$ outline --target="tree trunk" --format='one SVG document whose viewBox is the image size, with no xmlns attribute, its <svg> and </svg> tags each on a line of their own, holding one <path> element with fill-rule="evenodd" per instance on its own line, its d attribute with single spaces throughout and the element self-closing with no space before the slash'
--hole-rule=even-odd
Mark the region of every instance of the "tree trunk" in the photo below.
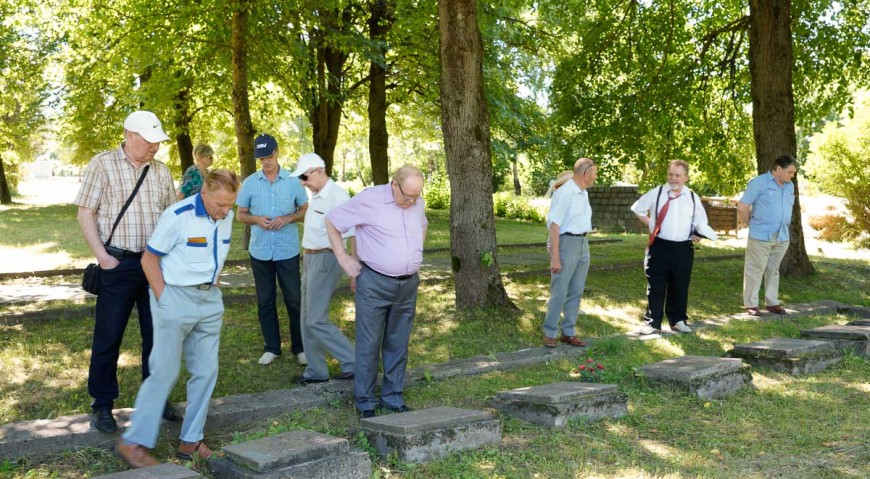
<svg viewBox="0 0 870 479">
<path fill-rule="evenodd" d="M 518 169 L 518 160 L 514 159 L 512 163 L 512 170 L 513 180 L 514 192 L 516 196 L 520 196 L 522 194 L 521 185 L 519 180 Z"/>
<path fill-rule="evenodd" d="M 753 129 L 756 149 L 758 173 L 765 173 L 771 169 L 775 158 L 787 153 L 796 156 L 796 143 L 792 70 L 794 63 L 792 47 L 790 0 L 750 0 L 750 37 L 749 62 L 751 77 L 751 93 L 753 104 Z M 790 246 L 780 266 L 781 273 L 788 276 L 803 276 L 815 272 L 805 249 L 800 208 L 797 176 L 794 177 L 795 199 L 790 228 Z"/>
<path fill-rule="evenodd" d="M 346 53 L 337 48 L 326 37 L 334 32 L 343 29 L 342 25 L 350 24 L 350 9 L 342 12 L 322 10 L 323 16 L 322 30 L 316 33 L 319 38 L 313 39 L 316 45 L 317 65 L 317 85 L 316 98 L 309 115 L 313 130 L 312 135 L 314 150 L 324 161 L 327 175 L 331 175 L 333 166 L 335 149 L 338 137 L 343 103 L 343 96 L 342 85 L 344 77 L 343 68 L 348 57 Z M 338 15 L 343 16 L 339 20 Z"/>
<path fill-rule="evenodd" d="M 477 22 L 477 0 L 439 0 L 438 6 L 441 68 L 440 88 L 442 127 L 451 193 L 450 210 L 451 254 L 457 309 L 495 305 L 513 305 L 504 288 L 498 266 L 492 195 L 492 172 L 490 126 L 484 91 L 482 64 L 483 49 L 481 35 Z"/>
<path fill-rule="evenodd" d="M 2 157 L 0 157 L 0 204 L 8 205 L 12 203 L 11 191 L 5 172 L 5 166 Z"/>
<path fill-rule="evenodd" d="M 241 173 L 241 179 L 245 178 L 256 171 L 256 163 L 253 158 L 253 150 L 254 130 L 250 113 L 248 93 L 248 60 L 247 56 L 248 42 L 248 27 L 250 4 L 250 0 L 238 0 L 236 7 L 232 15 L 232 35 L 231 42 L 233 75 L 232 94 L 234 122 Z"/>
<path fill-rule="evenodd" d="M 386 82 L 385 59 L 386 47 L 384 43 L 384 36 L 391 26 L 392 19 L 388 9 L 387 0 L 372 0 L 371 5 L 371 15 L 369 21 L 370 40 L 378 46 L 378 54 L 376 59 L 371 62 L 370 67 L 368 114 L 369 120 L 369 147 L 373 184 L 386 184 L 389 180 L 388 135 L 386 116 L 387 103 L 386 98 Z"/>
<path fill-rule="evenodd" d="M 176 142 L 182 173 L 188 168 L 193 165 L 193 146 L 189 131 L 189 127 L 192 119 L 189 112 L 189 88 L 182 88 L 176 96 L 175 106 L 176 114 L 175 120 Z"/>
</svg>

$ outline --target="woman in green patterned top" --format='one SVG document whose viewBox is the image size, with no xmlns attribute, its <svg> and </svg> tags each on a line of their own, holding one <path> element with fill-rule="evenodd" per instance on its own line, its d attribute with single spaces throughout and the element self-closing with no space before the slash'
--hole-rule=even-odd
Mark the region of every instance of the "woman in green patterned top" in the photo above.
<svg viewBox="0 0 870 479">
<path fill-rule="evenodd" d="M 208 175 L 208 167 L 212 166 L 214 153 L 213 149 L 209 145 L 202 143 L 198 143 L 193 150 L 194 164 L 185 171 L 176 197 L 180 200 L 198 193 L 201 189 L 203 184 L 203 179 Z"/>
</svg>

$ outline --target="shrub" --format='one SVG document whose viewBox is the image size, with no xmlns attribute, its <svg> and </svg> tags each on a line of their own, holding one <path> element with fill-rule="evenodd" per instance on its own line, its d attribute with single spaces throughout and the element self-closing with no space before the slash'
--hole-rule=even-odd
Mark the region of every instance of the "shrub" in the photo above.
<svg viewBox="0 0 870 479">
<path fill-rule="evenodd" d="M 441 210 L 450 208 L 450 184 L 447 175 L 438 173 L 427 179 L 424 191 L 424 196 L 427 208 Z"/>
<path fill-rule="evenodd" d="M 546 218 L 544 214 L 533 205 L 528 197 L 516 196 L 509 192 L 500 192 L 493 195 L 495 216 L 510 219 L 537 222 L 544 222 Z"/>
</svg>

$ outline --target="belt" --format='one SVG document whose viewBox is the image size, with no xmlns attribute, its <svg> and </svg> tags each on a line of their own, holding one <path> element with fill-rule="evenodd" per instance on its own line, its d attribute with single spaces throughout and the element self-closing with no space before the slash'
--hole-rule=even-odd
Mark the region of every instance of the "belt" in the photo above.
<svg viewBox="0 0 870 479">
<path fill-rule="evenodd" d="M 332 249 L 328 248 L 318 249 L 309 249 L 305 248 L 304 250 L 303 248 L 303 253 L 307 255 L 310 254 L 318 254 L 323 253 L 332 252 Z"/>
<path fill-rule="evenodd" d="M 204 284 L 195 285 L 194 287 L 199 290 L 206 291 L 210 290 L 211 288 L 216 286 L 212 283 L 202 283 Z"/>
<path fill-rule="evenodd" d="M 137 259 L 142 257 L 142 252 L 134 252 L 111 246 L 105 244 L 105 249 L 107 253 L 119 260 L 129 259 L 133 258 L 137 258 Z"/>
<path fill-rule="evenodd" d="M 575 237 L 586 237 L 588 233 L 589 232 L 585 232 L 581 234 L 569 233 L 566 232 L 566 233 L 561 234 L 564 235 Z"/>
<path fill-rule="evenodd" d="M 400 280 L 405 280 L 411 278 L 418 273 L 414 273 L 405 275 L 395 276 L 388 275 L 375 270 L 367 265 L 366 263 L 362 263 L 363 266 L 375 273 L 381 276 L 393 279 Z"/>
</svg>

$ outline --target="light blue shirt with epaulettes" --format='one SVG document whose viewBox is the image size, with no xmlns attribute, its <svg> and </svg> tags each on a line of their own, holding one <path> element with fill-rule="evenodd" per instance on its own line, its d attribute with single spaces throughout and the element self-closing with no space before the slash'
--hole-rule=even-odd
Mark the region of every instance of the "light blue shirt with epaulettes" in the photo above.
<svg viewBox="0 0 870 479">
<path fill-rule="evenodd" d="M 287 170 L 280 168 L 274 182 L 270 182 L 261 169 L 244 180 L 236 202 L 239 207 L 248 208 L 251 215 L 273 218 L 294 213 L 303 205 L 308 202 L 308 197 L 298 178 L 291 177 Z M 265 230 L 257 224 L 251 225 L 251 235 L 249 252 L 253 258 L 263 261 L 277 261 L 290 259 L 300 254 L 299 225 L 296 221 L 285 225 L 277 230 Z"/>
<path fill-rule="evenodd" d="M 161 214 L 156 227 L 147 244 L 147 250 L 161 258 L 160 264 L 165 283 L 176 286 L 190 286 L 215 283 L 227 257 L 230 245 L 234 213 L 231 209 L 225 218 L 214 221 L 209 215 L 202 200 L 201 194 L 196 194 L 169 207 Z"/>
</svg>

